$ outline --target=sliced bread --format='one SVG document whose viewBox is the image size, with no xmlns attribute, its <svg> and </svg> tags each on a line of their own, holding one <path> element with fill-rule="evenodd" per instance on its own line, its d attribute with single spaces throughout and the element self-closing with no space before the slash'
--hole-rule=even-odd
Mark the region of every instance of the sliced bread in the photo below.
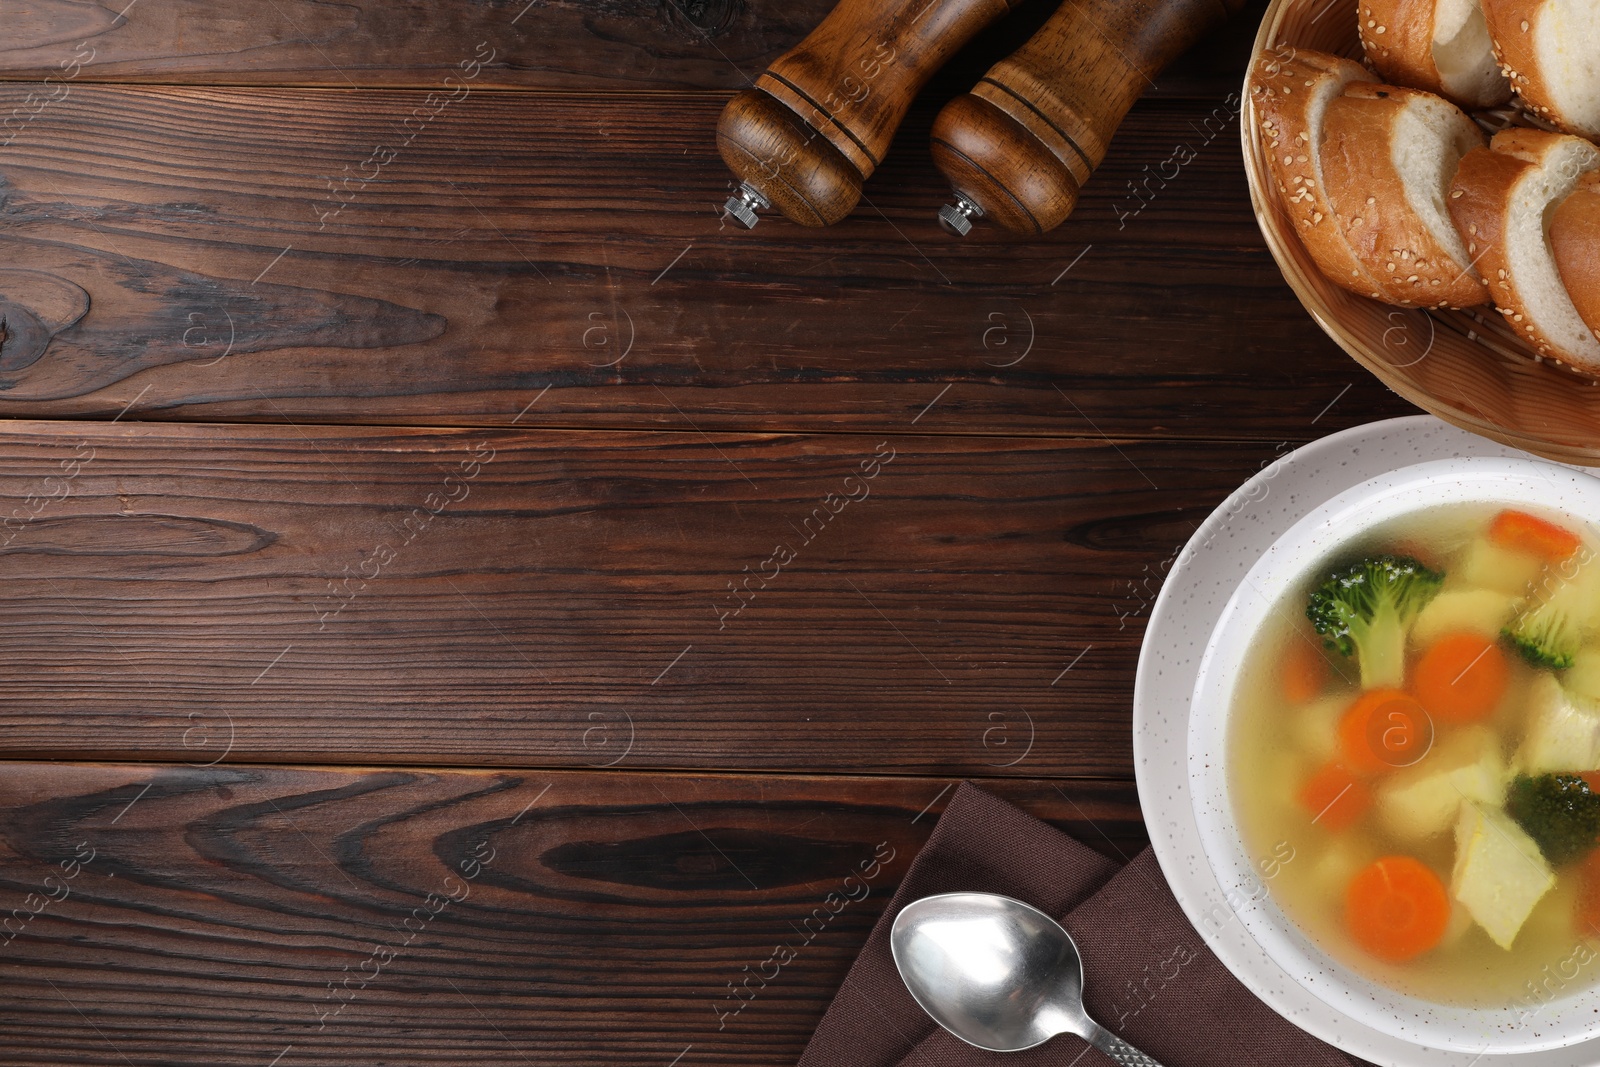
<svg viewBox="0 0 1600 1067">
<path fill-rule="evenodd" d="M 1594 138 L 1600 137 L 1600 4 L 1593 0 L 1481 0 L 1496 54 L 1516 93 L 1530 110 L 1560 129 Z"/>
<path fill-rule="evenodd" d="M 1496 135 L 1488 148 L 1476 148 L 1461 161 L 1448 201 L 1450 213 L 1489 286 L 1494 302 L 1515 330 L 1542 356 L 1569 364 L 1591 374 L 1600 374 L 1600 342 L 1577 310 L 1556 266 L 1546 222 L 1550 209 L 1568 197 L 1584 173 L 1600 167 L 1600 150 L 1582 138 L 1530 129 L 1509 129 Z"/>
<path fill-rule="evenodd" d="M 1480 0 L 1359 0 L 1358 27 L 1367 60 L 1386 81 L 1432 91 L 1470 110 L 1500 106 L 1512 97 L 1511 87 L 1496 58 Z"/>
<path fill-rule="evenodd" d="M 1376 278 L 1386 301 L 1406 306 L 1466 308 L 1489 302 L 1489 293 L 1450 217 L 1447 200 L 1459 162 L 1467 153 L 1488 143 L 1483 133 L 1459 108 L 1430 93 L 1406 88 L 1355 83 L 1326 107 L 1321 155 L 1327 195 L 1347 241 L 1369 275 Z"/>
<path fill-rule="evenodd" d="M 1600 169 L 1583 174 L 1575 191 L 1557 206 L 1551 218 L 1549 227 L 1550 243 L 1559 274 L 1576 309 L 1596 338 L 1600 340 Z"/>
<path fill-rule="evenodd" d="M 1325 193 L 1321 160 L 1322 133 L 1326 108 L 1353 82 L 1373 82 L 1373 77 L 1358 62 L 1311 50 L 1284 50 L 1283 54 L 1266 53 L 1257 61 L 1251 87 L 1251 95 L 1269 168 L 1289 220 L 1323 273 L 1336 283 L 1363 296 L 1385 299 L 1383 290 L 1363 266 L 1334 219 L 1334 213 Z"/>
</svg>

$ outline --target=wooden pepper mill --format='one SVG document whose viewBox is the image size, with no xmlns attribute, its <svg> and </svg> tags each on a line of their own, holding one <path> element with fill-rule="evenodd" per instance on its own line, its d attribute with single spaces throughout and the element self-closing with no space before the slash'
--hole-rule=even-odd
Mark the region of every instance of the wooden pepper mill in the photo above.
<svg viewBox="0 0 1600 1067">
<path fill-rule="evenodd" d="M 1111 139 L 1129 109 L 1167 64 L 1245 5 L 1245 0 L 1067 0 L 1021 49 L 992 67 L 971 92 L 954 99 L 939 112 L 932 129 L 932 150 L 936 165 L 951 182 L 958 200 L 939 211 L 940 222 L 950 231 L 965 236 L 974 217 L 988 217 L 1017 234 L 1043 234 L 1063 222 L 1075 207 L 1080 187 L 1104 158 Z"/>
<path fill-rule="evenodd" d="M 1018 0 L 842 0 L 810 35 L 771 65 L 750 89 L 739 93 L 722 112 L 717 129 L 718 151 L 742 184 L 726 205 L 726 213 L 748 227 L 756 225 L 758 210 L 774 206 L 793 221 L 810 226 L 830 225 L 847 215 L 859 200 L 862 182 L 878 167 L 914 96 L 931 75 L 977 32 L 1008 12 Z"/>
</svg>

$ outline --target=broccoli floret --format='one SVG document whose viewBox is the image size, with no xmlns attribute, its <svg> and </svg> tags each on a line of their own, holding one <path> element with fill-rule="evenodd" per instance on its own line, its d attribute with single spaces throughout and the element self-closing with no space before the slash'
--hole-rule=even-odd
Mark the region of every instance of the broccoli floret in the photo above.
<svg viewBox="0 0 1600 1067">
<path fill-rule="evenodd" d="M 1357 655 L 1363 688 L 1400 686 L 1404 679 L 1406 635 L 1414 618 L 1439 590 L 1444 576 L 1412 558 L 1386 555 L 1366 559 L 1334 571 L 1311 595 L 1307 609 L 1308 618 L 1329 647 L 1346 656 Z"/>
<path fill-rule="evenodd" d="M 1527 607 L 1503 629 L 1502 635 L 1532 666 L 1554 670 L 1566 670 L 1573 666 L 1587 631 L 1595 625 L 1600 592 L 1595 581 L 1600 574 L 1592 555 L 1575 557 L 1576 569 L 1570 569 L 1574 561 L 1546 567 L 1538 588 Z"/>
<path fill-rule="evenodd" d="M 1553 866 L 1558 866 L 1577 858 L 1594 848 L 1600 833 L 1600 795 L 1595 794 L 1581 776 L 1569 774 L 1545 774 L 1537 776 L 1520 775 L 1512 781 L 1505 810 L 1538 844 L 1546 859 Z"/>
<path fill-rule="evenodd" d="M 1555 670 L 1565 670 L 1573 665 L 1580 643 L 1579 632 L 1570 615 L 1556 607 L 1546 604 L 1522 614 L 1503 630 L 1502 634 L 1528 663 L 1536 667 Z"/>
</svg>

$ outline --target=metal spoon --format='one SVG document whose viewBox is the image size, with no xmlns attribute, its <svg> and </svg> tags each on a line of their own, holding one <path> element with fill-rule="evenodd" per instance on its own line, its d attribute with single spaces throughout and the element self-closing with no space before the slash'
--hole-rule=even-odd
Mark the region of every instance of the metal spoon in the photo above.
<svg viewBox="0 0 1600 1067">
<path fill-rule="evenodd" d="M 900 910 L 891 930 L 891 949 L 898 971 L 915 1000 L 940 1025 L 965 1042 L 990 1051 L 1022 1051 L 1062 1033 L 1074 1033 L 1127 1067 L 1162 1067 L 1159 1063 L 1089 1019 L 1082 1002 L 1083 971 L 1079 953 L 1068 932 L 1046 914 L 1021 901 L 994 894 L 952 893 L 918 899 Z"/>
</svg>

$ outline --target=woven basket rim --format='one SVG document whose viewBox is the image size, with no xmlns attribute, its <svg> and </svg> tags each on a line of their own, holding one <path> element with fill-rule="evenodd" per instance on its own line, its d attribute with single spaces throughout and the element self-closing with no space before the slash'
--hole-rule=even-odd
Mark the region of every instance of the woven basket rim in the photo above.
<svg viewBox="0 0 1600 1067">
<path fill-rule="evenodd" d="M 1587 465 L 1600 465 L 1600 389 L 1595 390 L 1594 437 L 1575 427 L 1568 433 L 1552 433 L 1468 409 L 1467 405 L 1434 394 L 1422 383 L 1399 370 L 1366 340 L 1355 334 L 1322 292 L 1333 285 L 1310 263 L 1297 235 L 1290 231 L 1266 166 L 1252 87 L 1261 56 L 1282 41 L 1281 29 L 1286 16 L 1312 4 L 1324 5 L 1328 17 L 1341 17 L 1342 8 L 1353 20 L 1358 0 L 1271 0 L 1258 28 L 1241 90 L 1241 148 L 1252 210 L 1263 239 L 1285 279 L 1311 318 L 1344 352 L 1401 397 L 1447 422 L 1494 440 L 1556 460 Z M 1597 383 L 1544 359 L 1498 323 L 1499 312 L 1487 305 L 1473 312 L 1437 313 L 1430 309 L 1402 309 L 1353 295 L 1349 298 L 1385 312 L 1406 310 L 1434 318 L 1434 330 L 1465 334 L 1484 359 L 1499 365 L 1505 388 L 1512 391 L 1529 375 L 1562 382 L 1562 388 L 1588 390 Z M 1482 329 L 1467 327 L 1452 317 L 1473 318 Z M 1500 333 L 1499 344 L 1491 345 L 1489 335 Z M 1292 240 L 1299 256 L 1287 246 Z"/>
</svg>

